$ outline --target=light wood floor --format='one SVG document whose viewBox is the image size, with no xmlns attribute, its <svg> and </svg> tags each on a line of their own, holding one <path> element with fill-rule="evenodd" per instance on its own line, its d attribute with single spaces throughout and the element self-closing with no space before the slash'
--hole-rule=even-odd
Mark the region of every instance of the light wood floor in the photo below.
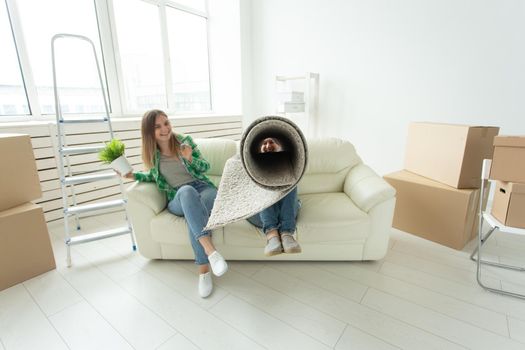
<svg viewBox="0 0 525 350">
<path fill-rule="evenodd" d="M 58 269 L 0 292 L 0 350 L 31 349 L 346 349 L 525 349 L 525 301 L 484 292 L 475 281 L 475 264 L 468 258 L 474 242 L 461 251 L 456 251 L 396 230 L 392 231 L 390 249 L 385 259 L 377 262 L 231 262 L 227 275 L 214 279 L 216 289 L 208 299 L 198 298 L 196 268 L 191 261 L 150 261 L 131 251 L 129 237 L 118 237 L 73 247 L 74 267 L 66 268 L 62 223 L 49 224 Z M 486 247 L 491 259 L 525 264 L 525 237 L 508 237 L 498 233 Z M 525 292 L 525 273 L 502 271 L 487 269 L 487 284 Z M 85 231 L 115 225 L 121 213 L 82 220 Z"/>
</svg>

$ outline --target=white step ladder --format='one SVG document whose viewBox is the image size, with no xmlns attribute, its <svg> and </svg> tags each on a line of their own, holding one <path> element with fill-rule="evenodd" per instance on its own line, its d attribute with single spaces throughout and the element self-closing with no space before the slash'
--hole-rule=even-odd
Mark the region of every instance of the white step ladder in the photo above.
<svg viewBox="0 0 525 350">
<path fill-rule="evenodd" d="M 85 36 L 70 34 L 55 34 L 51 40 L 53 77 L 56 114 L 58 155 L 59 161 L 58 168 L 62 193 L 65 231 L 65 242 L 67 249 L 67 266 L 71 267 L 71 245 L 79 244 L 126 234 L 130 235 L 133 251 L 137 249 L 127 209 L 127 201 L 122 180 L 114 171 L 97 172 L 96 168 L 93 173 L 77 175 L 72 172 L 69 156 L 74 155 L 92 153 L 97 153 L 106 145 L 102 144 L 95 146 L 67 146 L 65 124 L 98 123 L 103 123 L 107 125 L 108 135 L 108 141 L 114 138 L 108 105 L 99 64 L 97 59 L 95 46 L 91 40 Z M 57 78 L 55 50 L 55 42 L 61 39 L 83 41 L 92 48 L 93 56 L 96 64 L 105 111 L 104 115 L 85 117 L 81 116 L 64 118 L 61 107 Z M 69 218 L 74 215 L 78 231 L 80 227 L 79 214 L 94 212 L 99 213 L 103 210 L 112 208 L 124 208 L 125 212 L 126 225 L 122 227 L 71 237 L 70 232 Z M 98 181 L 110 180 L 115 178 L 119 183 L 122 199 L 113 200 L 91 204 L 77 205 L 74 185 Z M 69 201 L 68 188 L 71 194 L 71 205 Z"/>
</svg>

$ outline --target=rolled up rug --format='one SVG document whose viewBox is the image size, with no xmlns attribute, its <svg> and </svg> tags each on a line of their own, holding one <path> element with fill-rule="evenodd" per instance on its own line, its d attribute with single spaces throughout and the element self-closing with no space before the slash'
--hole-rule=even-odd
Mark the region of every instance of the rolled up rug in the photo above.
<svg viewBox="0 0 525 350">
<path fill-rule="evenodd" d="M 215 229 L 236 221 L 250 217 L 258 213 L 277 202 L 295 187 L 305 172 L 308 155 L 307 145 L 303 134 L 296 124 L 288 119 L 276 116 L 267 116 L 258 119 L 248 126 L 241 138 L 239 153 L 226 161 L 216 199 L 205 230 Z"/>
</svg>

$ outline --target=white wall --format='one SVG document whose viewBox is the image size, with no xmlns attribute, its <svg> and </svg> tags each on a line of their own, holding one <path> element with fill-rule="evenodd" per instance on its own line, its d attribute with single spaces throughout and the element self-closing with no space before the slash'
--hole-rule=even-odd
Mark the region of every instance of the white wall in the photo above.
<svg viewBox="0 0 525 350">
<path fill-rule="evenodd" d="M 214 114 L 221 115 L 240 115 L 242 110 L 241 101 L 242 97 L 241 80 L 241 72 L 240 15 L 239 0 L 208 0 L 209 20 L 210 78 L 212 86 L 212 106 Z"/>
<path fill-rule="evenodd" d="M 525 1 L 517 0 L 241 0 L 241 18 L 241 25 L 242 35 L 251 39 L 241 40 L 244 69 L 249 69 L 249 76 L 243 76 L 243 85 L 250 84 L 250 96 L 243 92 L 244 123 L 274 111 L 274 75 L 302 74 L 307 71 L 320 73 L 320 135 L 345 138 L 353 142 L 362 158 L 380 174 L 401 169 L 408 123 L 415 120 L 501 126 L 501 134 L 525 134 Z"/>
<path fill-rule="evenodd" d="M 240 2 L 239 6 L 240 12 L 240 42 L 241 64 L 241 79 L 242 93 L 241 100 L 244 126 L 248 126 L 246 122 L 255 119 L 251 117 L 254 115 L 253 110 L 254 107 L 252 99 L 253 93 L 252 74 L 253 70 L 251 53 L 252 53 L 252 38 L 251 21 L 252 21 L 251 8 L 252 0 L 239 0 Z"/>
</svg>

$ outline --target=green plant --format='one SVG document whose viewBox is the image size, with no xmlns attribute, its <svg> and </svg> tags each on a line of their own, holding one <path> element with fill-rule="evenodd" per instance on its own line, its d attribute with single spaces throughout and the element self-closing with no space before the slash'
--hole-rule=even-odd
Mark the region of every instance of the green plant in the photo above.
<svg viewBox="0 0 525 350">
<path fill-rule="evenodd" d="M 113 139 L 109 142 L 107 142 L 105 147 L 99 152 L 98 156 L 101 161 L 106 164 L 110 163 L 124 154 L 125 146 L 123 142 L 117 139 Z"/>
</svg>

